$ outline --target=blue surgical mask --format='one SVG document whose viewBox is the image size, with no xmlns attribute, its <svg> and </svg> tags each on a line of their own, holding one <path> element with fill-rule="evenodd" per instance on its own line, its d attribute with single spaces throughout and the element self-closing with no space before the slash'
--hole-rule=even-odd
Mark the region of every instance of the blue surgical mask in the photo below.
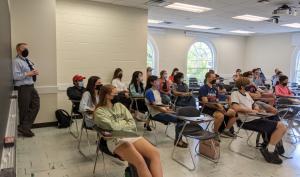
<svg viewBox="0 0 300 177">
<path fill-rule="evenodd" d="M 79 81 L 78 84 L 79 87 L 84 87 L 84 82 L 83 81 Z"/>
</svg>

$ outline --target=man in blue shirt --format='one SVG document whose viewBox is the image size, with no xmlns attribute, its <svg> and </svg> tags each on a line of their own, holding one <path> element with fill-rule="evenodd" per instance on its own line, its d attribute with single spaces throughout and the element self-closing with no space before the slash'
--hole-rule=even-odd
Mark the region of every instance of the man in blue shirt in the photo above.
<svg viewBox="0 0 300 177">
<path fill-rule="evenodd" d="M 38 93 L 34 87 L 34 85 L 36 78 L 39 73 L 32 62 L 28 58 L 29 51 L 26 43 L 20 43 L 16 45 L 17 56 L 13 63 L 13 75 L 14 85 L 18 92 L 18 96 L 19 118 L 19 123 L 18 130 L 22 135 L 26 137 L 31 137 L 35 135 L 31 130 L 32 125 L 39 111 L 40 107 L 40 99 Z"/>
<path fill-rule="evenodd" d="M 211 116 L 214 117 L 214 132 L 218 134 L 219 134 L 219 129 L 221 126 L 225 118 L 226 125 L 227 124 L 223 132 L 221 133 L 226 136 L 233 137 L 234 135 L 231 131 L 230 133 L 230 128 L 232 127 L 236 120 L 236 114 L 234 110 L 230 109 L 226 110 L 222 104 L 218 103 L 219 102 L 218 97 L 218 93 L 217 89 L 213 86 L 216 84 L 216 75 L 212 73 L 208 72 L 205 76 L 205 81 L 206 81 L 205 85 L 200 88 L 199 95 L 199 101 L 201 101 L 201 105 L 203 106 L 202 112 Z M 217 138 L 218 138 L 219 141 L 219 135 Z"/>
</svg>

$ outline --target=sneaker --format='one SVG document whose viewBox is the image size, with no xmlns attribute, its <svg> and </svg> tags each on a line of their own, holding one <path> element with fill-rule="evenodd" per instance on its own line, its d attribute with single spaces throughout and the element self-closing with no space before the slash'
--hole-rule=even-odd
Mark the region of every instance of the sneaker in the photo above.
<svg viewBox="0 0 300 177">
<path fill-rule="evenodd" d="M 175 144 L 177 147 L 183 148 L 187 148 L 188 146 L 188 144 L 182 140 L 179 140 L 178 144 L 177 142 L 177 145 L 176 144 L 177 140 L 175 140 L 174 142 L 174 146 Z"/>
<path fill-rule="evenodd" d="M 278 164 L 282 164 L 282 158 L 281 160 L 276 152 L 270 153 L 272 152 L 270 152 L 265 148 L 261 148 L 260 150 L 263 156 L 268 163 Z"/>
<path fill-rule="evenodd" d="M 232 137 L 232 138 L 236 137 L 236 135 L 232 133 L 228 130 L 229 131 L 223 131 L 222 134 L 223 135 L 226 137 Z"/>
</svg>

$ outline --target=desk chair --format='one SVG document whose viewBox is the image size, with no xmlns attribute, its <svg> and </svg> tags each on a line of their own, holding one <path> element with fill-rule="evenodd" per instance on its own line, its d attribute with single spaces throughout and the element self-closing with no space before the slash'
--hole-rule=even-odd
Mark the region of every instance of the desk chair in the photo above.
<svg viewBox="0 0 300 177">
<path fill-rule="evenodd" d="M 69 132 L 73 137 L 77 139 L 79 135 L 79 132 L 77 120 L 78 119 L 83 117 L 81 113 L 80 113 L 78 109 L 76 111 L 77 104 L 81 103 L 80 102 L 80 100 L 70 100 L 72 103 L 70 118 L 71 118 L 71 123 L 69 127 Z M 72 129 L 72 125 L 75 121 L 76 128 L 76 132 L 73 132 Z"/>
<path fill-rule="evenodd" d="M 216 136 L 216 134 L 208 131 L 209 124 L 213 121 L 213 118 L 207 115 L 203 115 L 200 111 L 193 107 L 184 107 L 178 109 L 176 114 L 178 118 L 184 122 L 184 124 L 180 132 L 179 137 L 184 137 L 185 137 L 187 142 L 188 142 L 188 137 L 189 138 L 199 140 L 199 142 L 205 140 L 209 140 L 213 141 L 213 140 Z M 188 143 L 188 147 L 190 155 L 193 165 L 194 166 L 190 167 L 183 162 L 175 158 L 175 151 L 178 143 L 179 143 L 180 138 L 178 138 L 177 142 L 174 145 L 172 153 L 172 158 L 173 160 L 189 170 L 192 171 L 196 169 L 196 167 L 191 147 Z M 200 124 L 204 124 L 202 123 L 208 123 L 208 124 L 204 130 L 200 125 Z"/>
</svg>

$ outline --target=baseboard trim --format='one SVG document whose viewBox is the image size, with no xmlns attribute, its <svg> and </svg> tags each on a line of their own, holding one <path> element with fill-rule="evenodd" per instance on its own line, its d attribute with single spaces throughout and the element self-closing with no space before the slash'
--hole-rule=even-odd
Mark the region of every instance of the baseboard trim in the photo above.
<svg viewBox="0 0 300 177">
<path fill-rule="evenodd" d="M 32 128 L 37 128 L 52 127 L 57 127 L 58 123 L 57 121 L 55 122 L 51 122 L 39 123 L 33 124 Z"/>
</svg>

